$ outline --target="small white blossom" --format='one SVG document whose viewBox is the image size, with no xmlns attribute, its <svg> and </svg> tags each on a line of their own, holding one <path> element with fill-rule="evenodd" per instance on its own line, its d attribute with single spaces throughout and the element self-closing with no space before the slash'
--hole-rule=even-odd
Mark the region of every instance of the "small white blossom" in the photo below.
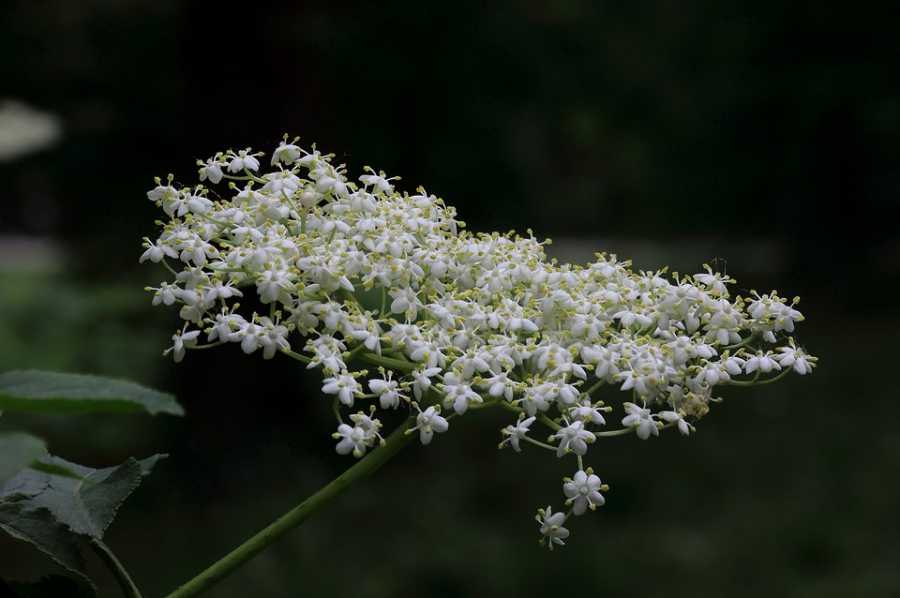
<svg viewBox="0 0 900 598">
<path fill-rule="evenodd" d="M 588 508 L 592 510 L 605 504 L 605 499 L 600 492 L 603 486 L 602 481 L 590 469 L 586 471 L 580 470 L 575 473 L 572 479 L 564 479 L 563 492 L 567 499 L 566 504 L 572 506 L 573 512 L 576 516 L 584 514 Z"/>
<path fill-rule="evenodd" d="M 435 432 L 440 433 L 446 432 L 449 427 L 448 421 L 440 415 L 440 410 L 434 406 L 430 406 L 424 411 L 420 411 L 416 420 L 417 425 L 413 430 L 418 430 L 421 444 L 426 445 L 430 443 Z"/>
<path fill-rule="evenodd" d="M 643 440 L 647 439 L 652 435 L 657 436 L 659 432 L 657 423 L 653 418 L 650 410 L 629 402 L 625 402 L 624 407 L 627 414 L 622 420 L 622 426 L 635 428 L 638 437 Z"/>
<path fill-rule="evenodd" d="M 539 509 L 536 519 L 540 526 L 540 532 L 542 536 L 541 543 L 545 543 L 551 551 L 555 545 L 564 546 L 565 544 L 564 540 L 568 538 L 570 534 L 569 530 L 563 526 L 566 520 L 565 514 L 561 512 L 554 513 L 549 505 L 544 509 Z"/>
<path fill-rule="evenodd" d="M 472 390 L 471 386 L 463 382 L 458 378 L 451 374 L 444 376 L 444 382 L 441 386 L 445 396 L 444 402 L 446 406 L 451 406 L 456 413 L 460 415 L 464 414 L 471 403 L 483 403 L 483 398 Z"/>
<path fill-rule="evenodd" d="M 432 384 L 431 379 L 436 376 L 442 371 L 441 368 L 435 367 L 430 368 L 422 368 L 414 370 L 410 375 L 413 381 L 413 389 L 414 395 L 417 400 L 420 400 L 425 393 L 431 388 Z"/>
<path fill-rule="evenodd" d="M 167 245 L 163 244 L 152 244 L 149 240 L 145 240 L 145 244 L 146 249 L 139 259 L 139 263 L 142 263 L 148 260 L 154 263 L 159 263 L 166 257 L 177 259 L 179 253 Z"/>
<path fill-rule="evenodd" d="M 791 367 L 797 374 L 804 375 L 811 373 L 816 362 L 816 358 L 809 356 L 803 350 L 792 346 L 778 348 L 779 354 L 774 357 L 782 367 Z"/>
<path fill-rule="evenodd" d="M 222 169 L 223 163 L 211 158 L 204 163 L 202 162 L 197 162 L 201 167 L 198 172 L 200 181 L 204 181 L 208 180 L 213 184 L 218 184 L 222 179 L 224 175 Z"/>
<path fill-rule="evenodd" d="M 347 406 L 352 406 L 354 402 L 354 396 L 361 392 L 362 388 L 358 381 L 350 374 L 340 374 L 340 375 L 323 379 L 322 392 L 325 394 L 336 395 L 341 403 Z"/>
<path fill-rule="evenodd" d="M 234 173 L 244 170 L 257 171 L 259 168 L 259 161 L 253 155 L 249 154 L 249 149 L 245 150 L 242 150 L 232 157 L 228 165 L 228 171 Z"/>
<path fill-rule="evenodd" d="M 507 443 L 517 452 L 521 452 L 520 441 L 527 436 L 530 427 L 535 421 L 536 417 L 529 417 L 524 419 L 520 418 L 515 425 L 509 425 L 503 428 L 501 432 L 506 438 L 500 443 L 499 448 L 503 448 Z"/>
<path fill-rule="evenodd" d="M 370 390 L 378 396 L 380 405 L 382 409 L 386 409 L 391 408 L 396 409 L 399 405 L 401 399 L 409 398 L 401 393 L 398 381 L 392 379 L 392 372 L 388 372 L 385 378 L 379 379 L 373 379 L 368 382 Z"/>
<path fill-rule="evenodd" d="M 273 152 L 271 159 L 271 163 L 273 166 L 279 163 L 290 164 L 296 161 L 302 154 L 302 152 L 298 146 L 292 143 L 288 143 L 283 140 Z"/>
<path fill-rule="evenodd" d="M 568 413 L 571 419 L 589 422 L 595 425 L 606 425 L 605 419 L 597 405 L 591 403 L 590 399 L 586 398 L 569 409 Z"/>
<path fill-rule="evenodd" d="M 577 455 L 584 455 L 587 451 L 587 444 L 595 441 L 596 437 L 593 433 L 586 429 L 584 422 L 579 419 L 561 428 L 561 429 L 551 436 L 551 440 L 558 440 L 557 456 L 561 457 L 571 450 Z"/>
<path fill-rule="evenodd" d="M 677 426 L 680 433 L 685 436 L 689 435 L 695 428 L 684 418 L 683 414 L 673 411 L 662 411 L 657 414 L 660 418 L 669 423 L 677 423 Z"/>
<path fill-rule="evenodd" d="M 181 362 L 185 355 L 186 349 L 195 346 L 198 338 L 201 332 L 200 330 L 194 330 L 192 331 L 186 331 L 176 332 L 171 338 L 173 342 L 172 346 L 164 352 L 164 356 L 171 352 L 175 363 Z"/>
<path fill-rule="evenodd" d="M 747 359 L 744 368 L 745 372 L 748 374 L 752 373 L 758 370 L 763 373 L 768 373 L 774 370 L 782 370 L 781 366 L 773 357 L 771 353 L 764 353 L 760 351 L 755 355 Z"/>
<path fill-rule="evenodd" d="M 336 446 L 336 453 L 344 455 L 351 453 L 359 459 L 366 453 L 367 449 L 382 441 L 379 431 L 381 424 L 379 420 L 371 418 L 363 413 L 359 412 L 350 416 L 353 426 L 342 423 L 337 427 L 337 432 L 333 434 L 334 439 L 340 439 Z"/>
</svg>

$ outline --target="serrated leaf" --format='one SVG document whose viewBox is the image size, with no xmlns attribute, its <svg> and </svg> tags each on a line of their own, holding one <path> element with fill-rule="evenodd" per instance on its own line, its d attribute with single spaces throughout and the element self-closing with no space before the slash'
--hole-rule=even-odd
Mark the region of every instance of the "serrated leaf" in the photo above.
<svg viewBox="0 0 900 598">
<path fill-rule="evenodd" d="M 57 457 L 46 457 L 40 462 L 70 472 L 73 476 L 62 476 L 31 468 L 22 471 L 7 482 L 0 497 L 0 505 L 8 504 L 23 505 L 24 510 L 47 509 L 57 521 L 76 534 L 100 539 L 114 518 L 118 509 L 124 501 L 138 486 L 143 476 L 149 474 L 153 467 L 164 455 L 155 455 L 141 461 L 131 458 L 117 467 L 94 469 L 69 462 Z"/>
<path fill-rule="evenodd" d="M 52 575 L 33 582 L 6 582 L 0 581 L 0 590 L 4 591 L 3 595 L 18 598 L 96 598 L 97 595 L 92 586 L 81 579 L 59 575 Z"/>
<path fill-rule="evenodd" d="M 150 389 L 130 381 L 87 375 L 31 370 L 20 370 L 0 374 L 0 410 L 36 412 L 77 413 L 98 412 L 130 412 L 143 411 L 153 414 L 161 413 L 180 416 L 184 414 L 183 409 L 172 395 Z"/>
<path fill-rule="evenodd" d="M 46 446 L 43 440 L 34 436 L 20 432 L 0 433 L 0 488 L 4 485 L 7 480 L 42 456 L 46 455 Z"/>
</svg>

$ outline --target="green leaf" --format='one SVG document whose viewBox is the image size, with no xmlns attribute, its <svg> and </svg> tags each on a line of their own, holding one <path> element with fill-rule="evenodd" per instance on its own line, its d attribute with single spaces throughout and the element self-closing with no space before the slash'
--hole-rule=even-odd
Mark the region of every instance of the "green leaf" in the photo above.
<svg viewBox="0 0 900 598">
<path fill-rule="evenodd" d="M 44 464 L 70 472 L 73 476 L 64 476 L 30 468 L 22 471 L 7 482 L 0 497 L 0 504 L 24 504 L 27 509 L 46 509 L 61 523 L 76 534 L 101 539 L 121 504 L 139 485 L 143 477 L 148 474 L 163 455 L 155 455 L 141 461 L 131 458 L 119 466 L 101 469 L 95 469 L 75 464 L 56 457 L 47 457 L 39 461 Z"/>
<path fill-rule="evenodd" d="M 95 376 L 31 370 L 19 370 L 0 374 L 0 410 L 9 410 L 35 412 L 78 413 L 93 412 L 124 412 L 145 411 L 151 414 L 163 413 L 180 416 L 184 414 L 183 409 L 172 395 L 156 391 L 128 381 Z"/>
<path fill-rule="evenodd" d="M 40 470 L 30 466 L 9 479 L 0 493 L 0 529 L 14 538 L 30 543 L 69 571 L 90 584 L 84 570 L 84 560 L 79 547 L 79 539 L 84 537 L 101 539 L 123 502 L 139 485 L 141 481 L 165 455 L 156 455 L 140 461 L 133 458 L 116 467 L 96 469 L 75 464 L 56 457 L 47 456 L 39 459 Z"/>
<path fill-rule="evenodd" d="M 33 582 L 8 582 L 0 581 L 0 589 L 4 592 L 0 595 L 21 598 L 96 598 L 97 595 L 92 586 L 81 579 L 59 575 L 52 575 Z"/>
<path fill-rule="evenodd" d="M 26 502 L 11 502 L 1 501 L 0 506 L 0 529 L 12 537 L 29 543 L 70 572 L 89 583 L 85 570 L 85 563 L 78 544 L 78 538 L 46 508 L 30 508 Z"/>
<path fill-rule="evenodd" d="M 46 446 L 43 440 L 25 433 L 17 432 L 0 433 L 0 488 L 11 477 L 38 459 L 46 454 Z"/>
</svg>

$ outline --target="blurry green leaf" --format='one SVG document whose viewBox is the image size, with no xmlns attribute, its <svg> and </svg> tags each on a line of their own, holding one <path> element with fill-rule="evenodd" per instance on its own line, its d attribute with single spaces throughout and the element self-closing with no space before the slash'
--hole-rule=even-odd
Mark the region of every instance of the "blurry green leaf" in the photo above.
<svg viewBox="0 0 900 598">
<path fill-rule="evenodd" d="M 46 473 L 65 477 L 69 477 L 79 479 L 82 477 L 66 465 L 54 462 L 53 458 L 47 457 L 33 462 L 28 466 L 31 468 Z"/>
<path fill-rule="evenodd" d="M 3 596 L 9 596 L 17 598 L 96 598 L 97 595 L 92 586 L 80 579 L 59 575 L 47 576 L 35 582 L 6 582 L 0 581 L 0 590 L 4 591 Z"/>
<path fill-rule="evenodd" d="M 25 433 L 17 432 L 0 433 L 0 489 L 8 479 L 26 467 L 40 457 L 46 454 L 46 446 L 43 440 Z"/>
<path fill-rule="evenodd" d="M 121 504 L 139 485 L 143 476 L 148 475 L 157 462 L 166 455 L 155 455 L 141 461 L 131 458 L 117 467 L 95 469 L 78 465 L 56 457 L 43 458 L 41 462 L 53 467 L 58 467 L 79 477 L 62 476 L 31 468 L 22 471 L 7 482 L 0 497 L 0 505 L 10 504 L 23 505 L 30 510 L 47 509 L 57 521 L 65 525 L 74 533 L 95 538 L 102 538 Z"/>
<path fill-rule="evenodd" d="M 145 411 L 151 414 L 162 413 L 181 416 L 185 413 L 172 395 L 156 391 L 128 381 L 95 376 L 31 370 L 22 370 L 0 374 L 0 410 L 11 410 L 37 412 L 122 412 Z"/>
</svg>

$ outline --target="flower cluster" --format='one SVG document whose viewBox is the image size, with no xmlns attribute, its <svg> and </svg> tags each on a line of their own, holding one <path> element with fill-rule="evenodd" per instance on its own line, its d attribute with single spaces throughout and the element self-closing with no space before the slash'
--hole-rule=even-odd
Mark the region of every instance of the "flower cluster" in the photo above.
<svg viewBox="0 0 900 598">
<path fill-rule="evenodd" d="M 514 420 L 500 430 L 502 447 L 535 447 L 577 459 L 577 471 L 562 487 L 568 511 L 539 510 L 540 531 L 548 546 L 561 545 L 569 533 L 563 523 L 603 504 L 606 487 L 582 461 L 598 438 L 632 434 L 645 441 L 671 427 L 688 436 L 724 387 L 768 383 L 792 372 L 810 374 L 817 361 L 794 341 L 795 323 L 804 320 L 796 305 L 774 293 L 733 296 L 728 288 L 736 281 L 707 267 L 693 275 L 631 269 L 630 263 L 602 253 L 584 267 L 547 260 L 543 243 L 531 235 L 469 233 L 453 208 L 420 187 L 412 194 L 394 189 L 397 178 L 369 168 L 354 181 L 329 156 L 285 138 L 268 159 L 250 149 L 221 152 L 199 164 L 199 184 L 179 187 L 170 176 L 146 194 L 168 217 L 155 241 L 147 239 L 141 260 L 164 264 L 174 278 L 152 289 L 154 304 L 177 305 L 183 323 L 169 351 L 177 362 L 190 350 L 232 343 L 268 359 L 281 354 L 323 371 L 323 394 L 331 397 L 337 421 L 336 452 L 360 457 L 381 443 L 379 411 L 409 410 L 405 430 L 427 445 L 449 429 L 452 418 L 492 406 L 506 409 Z M 607 430 L 607 418 L 622 422 L 620 427 Z M 534 428 L 538 424 L 548 429 L 541 440 Z M 625 399 L 616 406 L 614 389 Z M 254 311 L 238 305 L 243 297 Z"/>
</svg>

